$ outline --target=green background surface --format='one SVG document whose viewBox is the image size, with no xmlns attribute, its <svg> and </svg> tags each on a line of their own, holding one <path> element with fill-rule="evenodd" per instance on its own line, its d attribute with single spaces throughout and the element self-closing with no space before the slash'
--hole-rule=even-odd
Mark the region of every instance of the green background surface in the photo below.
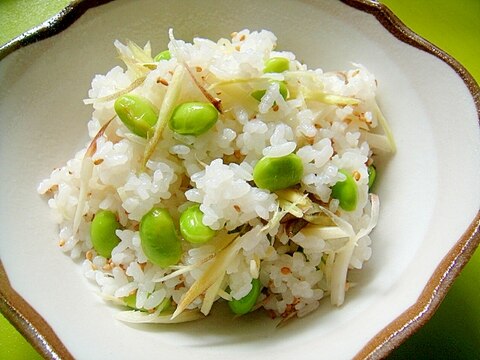
<svg viewBox="0 0 480 360">
<path fill-rule="evenodd" d="M 428 323 L 390 355 L 389 359 L 480 359 L 480 250 L 477 251 L 453 285 L 439 309 Z M 451 55 L 464 65 L 480 84 L 480 0 L 382 0 L 386 5 L 410 28 Z M 62 9 L 70 0 L 0 0 L 0 46 L 16 36 L 42 22 Z M 42 358 L 0 313 L 0 359 L 18 360 Z"/>
</svg>

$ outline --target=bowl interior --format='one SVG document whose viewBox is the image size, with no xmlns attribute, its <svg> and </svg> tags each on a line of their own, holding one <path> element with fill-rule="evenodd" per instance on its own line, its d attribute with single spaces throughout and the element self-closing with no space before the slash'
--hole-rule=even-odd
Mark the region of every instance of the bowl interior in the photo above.
<svg viewBox="0 0 480 360">
<path fill-rule="evenodd" d="M 134 2 L 119 0 L 90 10 L 71 27 L 58 35 L 13 53 L 0 63 L 0 78 L 3 86 L 0 90 L 0 163 L 2 168 L 0 186 L 0 225 L 3 230 L 0 245 L 1 259 L 12 285 L 47 321 L 75 358 L 131 357 L 141 348 L 143 356 L 169 355 L 186 356 L 192 352 L 201 359 L 220 353 L 225 358 L 239 358 L 246 352 L 259 357 L 274 354 L 278 358 L 286 358 L 300 352 L 310 359 L 321 354 L 338 354 L 339 358 L 352 357 L 378 332 L 415 302 L 440 262 L 462 235 L 477 214 L 480 197 L 478 156 L 480 152 L 478 120 L 471 96 L 460 77 L 447 65 L 437 58 L 397 40 L 371 16 L 337 1 L 213 2 L 140 0 Z M 216 39 L 245 28 L 271 30 L 278 36 L 278 48 L 292 51 L 311 68 L 320 67 L 326 71 L 350 68 L 352 61 L 366 66 L 378 79 L 378 101 L 393 130 L 399 150 L 395 156 L 383 159 L 376 188 L 381 200 L 380 222 L 373 233 L 373 255 L 362 271 L 351 273 L 359 285 L 348 292 L 346 303 L 340 308 L 333 308 L 326 299 L 315 313 L 277 329 L 263 313 L 235 319 L 221 305 L 208 319 L 194 323 L 170 326 L 127 326 L 113 318 L 118 309 L 104 303 L 81 273 L 81 268 L 57 249 L 56 228 L 51 220 L 46 200 L 35 193 L 37 184 L 81 148 L 87 139 L 86 126 L 92 109 L 82 104 L 94 74 L 105 73 L 118 63 L 112 41 L 130 39 L 142 45 L 150 39 L 154 53 L 166 47 L 168 28 L 173 28 L 177 38 L 189 41 L 196 36 Z"/>
</svg>

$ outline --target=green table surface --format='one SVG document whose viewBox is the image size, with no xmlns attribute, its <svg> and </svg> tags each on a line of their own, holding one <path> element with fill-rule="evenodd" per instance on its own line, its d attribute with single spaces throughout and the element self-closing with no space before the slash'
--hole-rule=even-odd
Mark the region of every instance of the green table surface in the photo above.
<svg viewBox="0 0 480 360">
<path fill-rule="evenodd" d="M 390 355 L 388 359 L 480 359 L 480 251 L 478 249 L 453 285 L 440 307 L 428 323 Z M 410 28 L 451 55 L 464 65 L 480 84 L 480 0 L 380 0 L 385 4 Z M 70 0 L 0 0 L 0 45 L 47 19 L 62 9 Z M 41 358 L 29 344 L 0 313 L 0 359 L 37 359 Z"/>
</svg>

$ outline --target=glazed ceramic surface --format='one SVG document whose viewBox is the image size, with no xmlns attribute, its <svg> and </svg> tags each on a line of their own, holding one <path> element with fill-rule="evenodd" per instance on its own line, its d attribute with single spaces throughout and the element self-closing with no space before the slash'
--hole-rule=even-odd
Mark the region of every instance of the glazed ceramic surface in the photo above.
<svg viewBox="0 0 480 360">
<path fill-rule="evenodd" d="M 480 201 L 480 140 L 478 112 L 472 92 L 479 88 L 465 82 L 453 68 L 439 58 L 398 40 L 372 15 L 337 1 L 278 1 L 274 2 L 236 1 L 212 2 L 139 0 L 134 2 L 118 0 L 89 10 L 68 29 L 53 37 L 15 51 L 0 62 L 0 193 L 1 261 L 13 289 L 34 308 L 50 327 L 45 335 L 47 343 L 52 330 L 68 351 L 62 354 L 80 359 L 139 358 L 209 359 L 216 356 L 226 359 L 263 358 L 288 359 L 299 355 L 308 359 L 337 359 L 384 355 L 411 331 L 440 300 L 452 280 L 478 243 L 478 213 Z M 320 67 L 327 71 L 349 68 L 352 62 L 364 64 L 378 79 L 378 101 L 392 128 L 397 144 L 397 153 L 381 163 L 377 188 L 381 201 L 380 220 L 372 235 L 373 255 L 362 271 L 351 273 L 357 286 L 349 291 L 344 306 L 334 309 L 326 299 L 315 313 L 277 329 L 263 312 L 235 319 L 221 306 L 206 320 L 178 325 L 126 325 L 113 318 L 118 309 L 104 302 L 95 292 L 96 288 L 83 277 L 80 266 L 59 250 L 54 226 L 46 199 L 36 194 L 37 184 L 72 156 L 87 141 L 86 124 L 91 115 L 91 107 L 82 104 L 95 73 L 103 74 L 119 63 L 112 41 L 129 39 L 141 44 L 151 41 L 154 51 L 161 51 L 167 44 L 167 30 L 172 27 L 177 38 L 189 41 L 196 36 L 217 39 L 244 28 L 272 30 L 277 36 L 279 48 L 292 51 L 310 67 Z"/>
</svg>

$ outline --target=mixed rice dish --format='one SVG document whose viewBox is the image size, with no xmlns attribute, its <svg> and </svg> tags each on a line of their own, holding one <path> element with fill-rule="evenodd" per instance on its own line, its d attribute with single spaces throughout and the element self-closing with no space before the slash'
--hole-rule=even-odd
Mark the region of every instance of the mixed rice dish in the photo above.
<svg viewBox="0 0 480 360">
<path fill-rule="evenodd" d="M 360 269 L 371 256 L 370 235 L 379 218 L 379 198 L 371 191 L 376 172 L 374 163 L 377 155 L 395 152 L 392 135 L 375 99 L 377 83 L 373 75 L 363 66 L 354 63 L 351 70 L 328 72 L 309 69 L 289 51 L 275 51 L 277 37 L 271 32 L 242 30 L 216 42 L 198 37 L 190 43 L 175 39 L 170 29 L 168 49 L 153 57 L 149 42 L 142 48 L 131 42 L 114 44 L 125 67 L 116 66 L 106 74 L 94 77 L 85 103 L 94 106 L 88 126 L 89 141 L 65 166 L 56 169 L 38 186 L 38 192 L 49 197 L 48 204 L 59 227 L 59 246 L 74 259 L 81 259 L 84 275 L 97 285 L 102 298 L 125 306 L 116 316 L 126 322 L 173 323 L 199 319 L 208 315 L 216 302 L 226 302 L 234 314 L 243 315 L 262 308 L 273 318 L 284 320 L 304 316 L 317 308 L 322 298 L 329 298 L 333 305 L 343 305 L 346 291 L 353 286 L 348 276 L 351 269 Z"/>
</svg>

